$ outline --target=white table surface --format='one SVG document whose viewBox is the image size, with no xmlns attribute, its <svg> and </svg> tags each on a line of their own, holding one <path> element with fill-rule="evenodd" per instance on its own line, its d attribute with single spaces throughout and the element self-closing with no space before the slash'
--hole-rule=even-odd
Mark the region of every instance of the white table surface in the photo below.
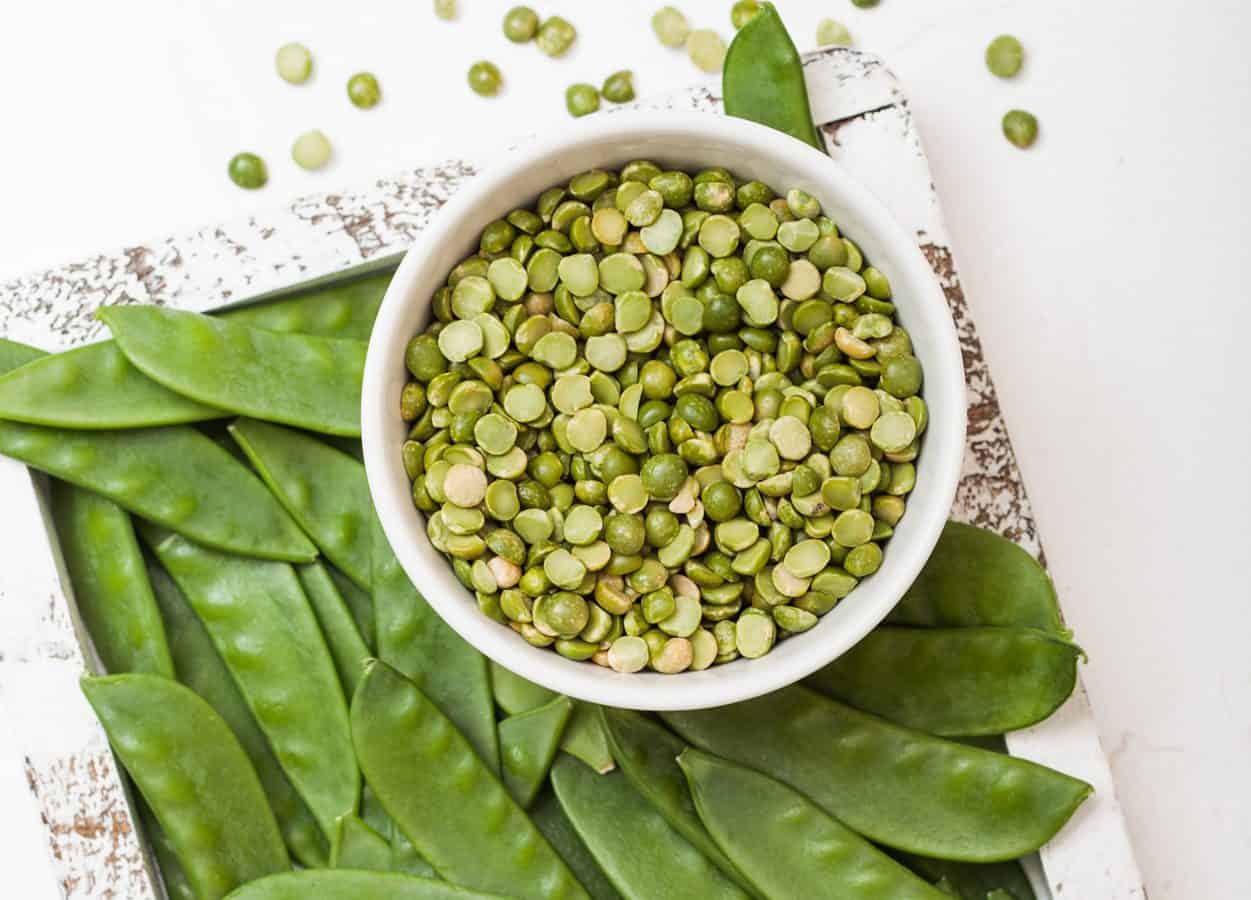
<svg viewBox="0 0 1251 900">
<path fill-rule="evenodd" d="M 1251 173 L 1251 69 L 1245 56 L 1251 6 L 1240 0 L 1187 4 L 1113 0 L 884 0 L 876 10 L 856 10 L 848 0 L 781 0 L 780 8 L 802 50 L 811 47 L 817 18 L 831 14 L 849 24 L 860 46 L 885 55 L 909 91 L 932 164 L 967 291 L 998 386 L 1069 621 L 1091 658 L 1084 671 L 1152 900 L 1215 900 L 1251 896 L 1251 662 L 1251 592 L 1245 572 L 1251 498 L 1246 334 L 1251 334 Z M 506 42 L 498 30 L 506 0 L 460 0 L 462 18 L 452 25 L 433 18 L 430 0 L 371 2 L 128 0 L 122 4 L 44 0 L 9 5 L 0 34 L 0 277 L 275 204 L 303 192 L 346 186 L 564 118 L 563 87 L 632 66 L 640 94 L 679 86 L 694 73 L 684 54 L 659 47 L 646 22 L 656 3 L 543 0 L 535 8 L 568 16 L 581 31 L 575 52 L 559 62 Z M 39 900 L 57 895 L 18 760 L 0 723 L 0 866 L 8 895 Z M 1030 56 L 1021 78 L 1005 83 L 988 75 L 980 57 L 988 39 L 1006 30 L 1022 37 Z M 312 126 L 330 135 L 338 156 L 328 171 L 305 174 L 288 161 L 292 138 Z M 302 88 L 287 86 L 272 73 L 272 51 L 290 39 L 313 49 L 317 74 Z M 266 190 L 246 194 L 226 181 L 225 161 L 240 148 L 266 156 L 272 177 Z M 998 136 L 999 116 L 1014 105 L 1034 110 L 1043 125 L 1039 144 L 1024 154 Z M 497 61 L 506 76 L 506 93 L 491 101 L 470 94 L 463 73 L 479 57 Z M 359 68 L 378 73 L 385 102 L 365 113 L 345 102 L 344 81 Z M 730 34 L 727 0 L 680 0 L 692 22 Z"/>
</svg>

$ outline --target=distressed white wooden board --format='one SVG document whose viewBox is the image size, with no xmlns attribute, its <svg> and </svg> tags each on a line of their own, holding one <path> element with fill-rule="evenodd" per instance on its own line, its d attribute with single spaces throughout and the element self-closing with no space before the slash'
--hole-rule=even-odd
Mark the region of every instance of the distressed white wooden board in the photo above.
<svg viewBox="0 0 1251 900">
<path fill-rule="evenodd" d="M 196 310 L 210 309 L 399 256 L 444 201 L 491 159 L 485 155 L 419 168 L 349 191 L 302 198 L 287 208 L 101 255 L 0 286 L 0 333 L 53 350 L 90 342 L 104 333 L 91 314 L 102 304 L 150 302 Z M 63 893 L 71 899 L 154 896 L 121 781 L 97 724 L 76 688 L 85 663 L 69 595 L 60 585 L 54 536 L 48 531 L 37 484 L 21 466 L 0 459 L 0 496 L 5 497 L 6 532 L 22 538 L 0 543 L 0 698 L 13 720 Z M 996 530 L 1042 558 L 1042 547 L 957 272 L 921 143 L 899 84 L 878 58 L 855 51 L 834 48 L 806 56 L 806 74 L 815 117 L 833 157 L 871 187 L 914 234 L 944 287 L 962 340 L 969 391 L 969 442 L 953 517 Z M 1047 886 L 1056 900 L 1130 900 L 1145 897 L 1086 695 L 1080 684 L 1071 701 L 1045 724 L 1008 737 L 1011 752 L 1077 775 L 1095 785 L 1096 793 L 1041 855 Z M 712 77 L 646 106 L 708 111 L 720 108 L 719 79 Z"/>
</svg>

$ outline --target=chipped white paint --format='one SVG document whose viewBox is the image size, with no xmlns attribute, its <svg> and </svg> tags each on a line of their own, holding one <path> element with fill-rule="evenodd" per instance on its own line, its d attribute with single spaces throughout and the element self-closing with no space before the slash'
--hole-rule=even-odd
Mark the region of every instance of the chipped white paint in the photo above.
<svg viewBox="0 0 1251 900">
<path fill-rule="evenodd" d="M 411 170 L 352 191 L 307 197 L 281 210 L 110 253 L 10 282 L 0 288 L 0 333 L 53 351 L 99 338 L 102 330 L 91 314 L 102 304 L 151 302 L 200 311 L 277 291 L 365 264 L 378 264 L 399 255 L 447 197 L 490 160 L 465 159 Z M 62 578 L 38 483 L 18 464 L 0 458 L 0 495 L 6 499 L 7 540 L 0 543 L 0 697 L 22 751 L 63 893 L 68 899 L 155 897 L 121 779 L 98 726 L 76 687 L 85 665 L 82 640 Z M 877 58 L 853 51 L 833 49 L 806 56 L 805 69 L 814 111 L 833 156 L 875 191 L 917 238 L 947 292 L 964 350 L 970 397 L 970 429 L 964 477 L 953 516 L 1000 531 L 1041 557 L 1042 549 L 995 393 L 964 298 L 920 140 L 898 83 Z M 1055 900 L 1134 900 L 1145 897 L 1085 693 L 1080 687 L 1068 704 L 1043 725 L 1008 737 L 1012 752 L 1087 779 L 1097 792 L 1041 856 Z M 647 106 L 705 110 L 719 107 L 719 83 L 711 78 Z"/>
</svg>

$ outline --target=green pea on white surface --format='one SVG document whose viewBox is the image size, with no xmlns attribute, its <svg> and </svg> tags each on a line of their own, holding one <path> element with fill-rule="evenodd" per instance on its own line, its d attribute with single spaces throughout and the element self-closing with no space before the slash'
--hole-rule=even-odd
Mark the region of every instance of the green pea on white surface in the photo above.
<svg viewBox="0 0 1251 900">
<path fill-rule="evenodd" d="M 822 210 L 819 199 L 798 188 L 783 192 L 715 167 L 687 173 L 638 159 L 616 173 L 592 169 L 483 228 L 477 252 L 457 264 L 432 299 L 433 322 L 405 350 L 410 379 L 400 397 L 400 413 L 411 429 L 401 454 L 430 537 L 485 612 L 535 646 L 620 671 L 674 673 L 766 654 L 791 636 L 805 632 L 884 562 L 883 548 L 905 512 L 927 414 L 921 393 L 923 373 L 906 329 L 897 323 L 890 281 Z"/>
</svg>

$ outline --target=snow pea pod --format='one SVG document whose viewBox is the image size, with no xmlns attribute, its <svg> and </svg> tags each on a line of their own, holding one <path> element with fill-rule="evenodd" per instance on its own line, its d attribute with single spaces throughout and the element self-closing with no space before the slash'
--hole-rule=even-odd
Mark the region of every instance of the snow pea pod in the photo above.
<svg viewBox="0 0 1251 900">
<path fill-rule="evenodd" d="M 368 589 L 370 584 L 372 521 L 374 514 L 363 465 L 351 457 L 304 433 L 252 419 L 241 418 L 229 426 L 229 431 L 277 499 L 331 562 L 363 588 Z"/>
<path fill-rule="evenodd" d="M 841 900 L 941 900 L 945 896 L 826 813 L 797 791 L 767 776 L 689 747 L 678 756 L 677 764 L 686 777 L 701 821 L 724 853 L 733 858 L 766 898 L 773 900 L 794 897 L 837 897 Z"/>
<path fill-rule="evenodd" d="M 296 573 L 313 610 L 332 656 L 346 695 L 353 693 L 363 672 L 364 663 L 371 655 L 342 596 L 324 566 L 316 562 L 296 567 Z"/>
<path fill-rule="evenodd" d="M 531 819 L 578 879 L 593 900 L 621 900 L 621 896 L 607 878 L 573 827 L 551 788 L 542 792 L 530 812 Z"/>
<path fill-rule="evenodd" d="M 741 888 L 752 895 L 758 895 L 757 889 L 711 836 L 701 821 L 682 769 L 678 766 L 677 758 L 687 747 L 686 743 L 659 724 L 633 711 L 601 708 L 600 715 L 615 758 L 631 783 L 655 808 L 671 826 Z"/>
<path fill-rule="evenodd" d="M 46 352 L 41 349 L 12 340 L 0 338 L 0 374 L 4 374 L 23 366 L 30 362 L 48 356 Z"/>
<path fill-rule="evenodd" d="M 103 725 L 116 754 L 152 808 L 199 900 L 216 900 L 240 885 L 291 866 L 280 834 L 256 774 L 233 733 L 209 705 L 189 689 L 168 678 L 142 673 L 83 678 L 81 688 Z"/>
<path fill-rule="evenodd" d="M 116 673 L 140 672 L 174 678 L 174 671 L 161 618 L 145 569 L 144 562 L 129 515 L 109 500 L 63 482 L 53 481 L 51 498 L 52 514 L 76 605 L 88 629 L 93 645 L 108 671 Z"/>
<path fill-rule="evenodd" d="M 574 710 L 562 736 L 561 749 L 576 757 L 601 774 L 612 770 L 615 764 L 595 705 L 575 700 Z M 515 715 L 548 703 L 559 695 L 548 689 L 530 682 L 496 663 L 490 662 L 491 684 L 495 702 L 507 715 Z"/>
<path fill-rule="evenodd" d="M 149 558 L 148 575 L 164 625 L 179 681 L 190 688 L 214 709 L 235 735 L 258 775 L 288 848 L 293 856 L 306 866 L 323 866 L 327 860 L 328 846 L 312 813 L 291 784 L 202 623 L 168 573 Z"/>
<path fill-rule="evenodd" d="M 511 896 L 549 900 L 587 897 L 567 868 L 462 735 L 416 685 L 387 664 L 376 660 L 368 667 L 351 705 L 352 733 L 361 767 L 376 795 L 399 828 L 442 877 L 453 883 L 480 890 L 506 892 Z"/>
<path fill-rule="evenodd" d="M 501 772 L 504 784 L 516 802 L 523 808 L 529 807 L 546 779 L 563 733 L 573 708 L 573 702 L 567 697 L 559 696 L 543 706 L 505 719 L 499 726 L 499 738 L 501 749 Z"/>
<path fill-rule="evenodd" d="M 887 623 L 902 625 L 963 627 L 985 625 L 1029 627 L 1066 637 L 1071 635 L 1063 624 L 1054 587 L 1047 573 L 1032 556 L 1014 543 L 988 530 L 952 521 L 947 523 L 933 554 L 914 583 L 887 618 Z"/>
<path fill-rule="evenodd" d="M 911 628 L 884 626 L 873 631 L 851 650 L 807 679 L 807 684 L 819 692 L 904 726 L 942 736 L 995 735 L 1024 728 L 1048 717 L 1068 698 L 1075 686 L 1079 648 L 1053 635 L 1031 629 L 1001 627 Z"/>
<path fill-rule="evenodd" d="M 108 325 L 126 357 L 145 375 L 184 396 L 230 412 L 338 435 L 360 436 L 360 390 L 366 347 L 365 341 L 273 332 L 198 313 L 151 306 L 105 307 L 97 315 Z"/>
<path fill-rule="evenodd" d="M 374 555 L 372 576 L 378 657 L 416 683 L 465 736 L 491 771 L 500 772 L 499 750 L 487 661 L 438 616 L 412 584 L 396 558 L 378 522 L 373 517 Z"/>
<path fill-rule="evenodd" d="M 380 871 L 389 871 L 391 867 L 391 845 L 385 838 L 355 815 L 344 815 L 338 821 L 331 847 L 330 867 L 337 869 Z"/>
<path fill-rule="evenodd" d="M 46 356 L 0 378 L 0 418 L 47 426 L 83 429 L 124 429 L 188 423 L 223 417 L 227 412 L 184 396 L 152 380 L 135 368 L 114 341 L 105 341 Z"/>
<path fill-rule="evenodd" d="M 666 713 L 662 717 L 682 737 L 702 749 L 769 774 L 804 793 L 842 823 L 875 842 L 926 856 L 970 862 L 992 862 L 1014 859 L 1038 849 L 1058 831 L 1093 789 L 1087 783 L 1028 761 L 936 738 L 894 725 L 821 696 L 802 686 L 793 686 L 763 697 L 719 709 Z"/>
<path fill-rule="evenodd" d="M 726 54 L 723 70 L 723 95 L 726 114 L 750 120 L 779 130 L 824 152 L 825 148 L 813 122 L 804 77 L 802 61 L 773 4 L 760 3 L 760 11 L 738 31 Z"/>
<path fill-rule="evenodd" d="M 440 881 L 398 874 L 339 869 L 335 870 L 311 870 L 285 873 L 265 878 L 244 886 L 229 895 L 228 900 L 340 900 L 508 900 L 502 896 L 469 890 Z"/>
<path fill-rule="evenodd" d="M 601 776 L 567 756 L 561 756 L 552 769 L 552 783 L 561 806 L 600 867 L 626 900 L 654 900 L 659 897 L 698 897 L 702 900 L 744 900 L 748 897 L 665 821 L 620 771 Z"/>
<path fill-rule="evenodd" d="M 210 547 L 242 555 L 306 562 L 316 557 L 316 550 L 257 477 L 209 438 L 191 427 L 172 427 L 113 432 L 89 432 L 46 428 L 14 422 L 0 422 L 0 452 L 32 467 L 102 495 L 137 516 L 158 523 Z"/>
<path fill-rule="evenodd" d="M 277 332 L 306 334 L 367 341 L 386 290 L 393 276 L 393 270 L 384 273 L 360 277 L 319 288 L 303 289 L 292 295 L 258 302 L 221 311 L 218 316 L 235 323 Z"/>
<path fill-rule="evenodd" d="M 192 543 L 179 536 L 144 527 L 143 534 L 204 625 L 293 786 L 307 804 L 327 838 L 332 837 L 338 816 L 356 811 L 360 793 L 360 778 L 352 750 L 347 707 L 333 662 L 308 601 L 291 566 L 283 563 L 228 556 Z"/>
<path fill-rule="evenodd" d="M 984 864 L 971 864 L 925 858 L 890 849 L 890 854 L 918 875 L 935 884 L 942 882 L 962 900 L 988 900 L 988 896 L 995 891 L 1006 891 L 1013 900 L 1036 900 L 1036 895 L 1019 861 Z"/>
</svg>

